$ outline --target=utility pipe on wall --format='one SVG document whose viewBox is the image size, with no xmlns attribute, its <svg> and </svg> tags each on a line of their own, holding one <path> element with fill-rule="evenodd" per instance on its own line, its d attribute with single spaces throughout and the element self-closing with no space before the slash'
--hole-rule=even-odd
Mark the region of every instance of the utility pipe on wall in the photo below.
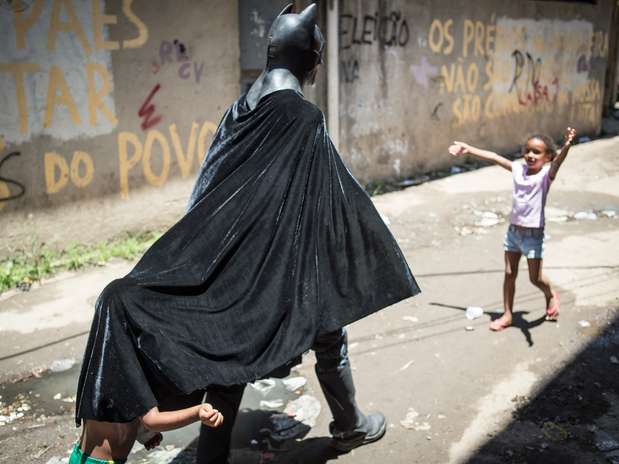
<svg viewBox="0 0 619 464">
<path fill-rule="evenodd" d="M 327 13 L 327 78 L 328 82 L 327 89 L 327 116 L 328 130 L 331 138 L 336 148 L 339 148 L 339 39 L 338 27 L 339 17 L 339 0 L 330 0 L 328 4 Z"/>
</svg>

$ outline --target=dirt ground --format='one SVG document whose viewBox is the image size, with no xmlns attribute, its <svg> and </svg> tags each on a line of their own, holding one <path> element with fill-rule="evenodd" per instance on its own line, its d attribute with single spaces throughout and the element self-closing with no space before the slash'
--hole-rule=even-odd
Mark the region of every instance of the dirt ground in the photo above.
<svg viewBox="0 0 619 464">
<path fill-rule="evenodd" d="M 405 463 L 619 463 L 619 188 L 619 137 L 576 146 L 559 174 L 548 199 L 545 258 L 545 271 L 561 295 L 562 308 L 559 322 L 544 322 L 544 296 L 528 282 L 526 264 L 522 261 L 516 293 L 514 326 L 498 334 L 488 331 L 488 322 L 500 315 L 503 267 L 502 244 L 510 202 L 510 174 L 493 166 L 375 197 L 375 204 L 397 238 L 423 291 L 421 295 L 392 306 L 349 327 L 350 352 L 360 406 L 364 411 L 382 410 L 388 418 L 388 432 L 382 441 L 339 456 L 329 445 L 328 424 L 331 419 L 314 374 L 311 353 L 293 374 L 305 384 L 289 393 L 278 383 L 270 393 L 248 386 L 234 435 L 232 463 Z M 128 272 L 132 264 L 116 261 L 104 267 L 63 275 L 23 292 L 15 291 L 0 295 L 0 425 L 0 463 L 62 463 L 78 433 L 73 421 L 75 386 L 95 298 L 107 282 Z M 189 427 L 166 435 L 163 445 L 151 454 L 136 446 L 129 462 L 185 464 L 194 461 L 197 428 Z M 273 439 L 273 413 L 280 413 L 301 396 L 311 397 L 311 426 L 297 426 L 299 433 L 289 440 Z M 485 314 L 471 321 L 464 316 L 468 306 L 481 306 Z"/>
</svg>

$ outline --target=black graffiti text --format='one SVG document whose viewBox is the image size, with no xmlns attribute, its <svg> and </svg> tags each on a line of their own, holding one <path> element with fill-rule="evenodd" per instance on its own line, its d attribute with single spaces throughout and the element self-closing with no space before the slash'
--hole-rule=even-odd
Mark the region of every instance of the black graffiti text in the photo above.
<svg viewBox="0 0 619 464">
<path fill-rule="evenodd" d="M 377 12 L 373 15 L 356 16 L 349 14 L 342 14 L 339 18 L 339 40 L 341 49 L 348 49 L 355 45 L 371 45 L 377 42 L 381 45 L 387 47 L 391 47 L 396 46 L 403 47 L 408 44 L 410 37 L 410 31 L 408 23 L 399 11 L 393 11 L 387 15 L 382 16 Z"/>
<path fill-rule="evenodd" d="M 18 193 L 10 194 L 5 197 L 0 197 L 0 202 L 6 202 L 14 200 L 24 195 L 26 190 L 24 185 L 18 181 L 4 177 L 1 174 L 2 167 L 6 161 L 13 157 L 19 156 L 22 154 L 19 152 L 13 152 L 4 156 L 0 162 L 0 182 L 4 182 L 6 184 L 15 186 L 19 189 Z"/>
</svg>

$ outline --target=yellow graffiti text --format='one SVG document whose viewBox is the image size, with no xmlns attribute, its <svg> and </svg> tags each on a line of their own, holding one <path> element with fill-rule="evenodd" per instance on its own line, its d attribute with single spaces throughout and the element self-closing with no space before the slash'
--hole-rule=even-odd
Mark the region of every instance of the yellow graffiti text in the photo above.
<svg viewBox="0 0 619 464">
<path fill-rule="evenodd" d="M 432 23 L 429 30 L 428 43 L 431 50 L 435 53 L 441 53 L 445 55 L 450 55 L 454 49 L 454 38 L 451 29 L 453 25 L 453 20 L 449 19 L 445 22 L 435 19 Z"/>
<path fill-rule="evenodd" d="M 152 129 L 147 132 L 144 144 L 139 136 L 130 132 L 124 131 L 118 132 L 118 147 L 120 194 L 122 199 L 127 199 L 129 195 L 131 172 L 138 164 L 142 163 L 142 173 L 145 180 L 151 185 L 159 187 L 165 184 L 169 177 L 172 161 L 171 145 L 174 149 L 175 158 L 180 170 L 181 176 L 186 177 L 201 160 L 206 151 L 209 135 L 215 134 L 216 126 L 211 122 L 206 120 L 198 132 L 199 125 L 194 122 L 192 124 L 185 150 L 184 150 L 175 124 L 169 125 L 169 134 L 172 144 L 168 143 L 168 138 L 162 132 Z M 196 133 L 198 150 L 196 153 Z"/>
<path fill-rule="evenodd" d="M 572 104 L 570 110 L 570 116 L 571 120 L 578 121 L 584 124 L 588 124 L 595 128 L 601 120 L 602 110 L 601 102 L 602 96 L 601 86 L 599 80 L 591 80 L 586 83 L 576 88 L 572 94 Z"/>
<path fill-rule="evenodd" d="M 39 69 L 39 66 L 33 63 L 19 62 L 21 63 L 0 63 L 0 72 L 5 72 L 12 73 L 15 80 L 16 88 L 16 97 L 18 109 L 18 114 L 20 126 L 20 133 L 28 133 L 28 111 L 26 102 L 25 83 L 25 73 L 30 72 L 30 73 L 35 72 Z"/>
<path fill-rule="evenodd" d="M 79 151 L 75 151 L 69 164 L 63 156 L 54 152 L 48 152 L 44 154 L 44 170 L 46 189 L 47 194 L 54 194 L 59 192 L 65 188 L 70 181 L 78 188 L 83 188 L 87 186 L 92 182 L 94 175 L 94 163 L 92 158 L 87 152 Z"/>
<path fill-rule="evenodd" d="M 183 150 L 181 141 L 175 124 L 172 124 L 169 129 L 171 138 L 176 154 L 182 177 L 186 177 L 190 174 L 192 166 L 196 143 L 198 127 L 198 124 L 194 122 L 192 125 L 189 140 L 186 151 Z"/>
<path fill-rule="evenodd" d="M 450 93 L 474 93 L 477 89 L 479 81 L 479 69 L 476 63 L 470 63 L 466 66 L 459 62 L 457 63 L 452 63 L 448 66 L 443 64 L 441 67 L 441 73 L 442 81 L 441 90 Z"/>
<path fill-rule="evenodd" d="M 6 198 L 10 197 L 11 193 L 9 188 L 7 184 L 5 182 L 1 181 L 0 182 L 0 198 Z M 6 202 L 2 201 L 0 201 L 0 210 L 1 210 L 6 206 Z"/>
<path fill-rule="evenodd" d="M 73 123 L 76 125 L 81 125 L 81 119 L 74 100 L 71 94 L 61 69 L 56 66 L 51 66 L 50 70 L 46 105 L 44 119 L 44 128 L 50 128 L 55 108 L 58 104 L 63 104 L 69 111 Z M 60 94 L 57 93 L 59 89 Z"/>
<path fill-rule="evenodd" d="M 94 41 L 95 48 L 99 49 L 116 50 L 120 48 L 120 45 L 118 41 L 106 41 L 104 38 L 102 33 L 106 24 L 117 24 L 118 17 L 114 15 L 106 15 L 102 13 L 100 0 L 91 0 L 92 22 Z"/>
<path fill-rule="evenodd" d="M 49 29 L 48 30 L 48 40 L 47 42 L 48 50 L 53 51 L 56 46 L 56 39 L 59 32 L 64 32 L 66 33 L 73 32 L 78 39 L 86 55 L 89 55 L 92 51 L 87 39 L 86 35 L 77 17 L 76 13 L 70 0 L 54 0 L 52 7 L 52 11 Z M 68 21 L 61 21 L 61 10 L 67 14 Z"/>
<path fill-rule="evenodd" d="M 93 40 L 91 44 L 83 26 L 80 22 L 73 5 L 74 0 L 53 0 L 51 6 L 51 13 L 47 27 L 47 46 L 50 51 L 55 50 L 58 36 L 62 33 L 70 33 L 75 37 L 86 55 L 90 54 L 93 49 L 118 50 L 122 42 L 122 48 L 139 48 L 147 42 L 149 35 L 147 26 L 135 13 L 132 9 L 133 0 L 122 0 L 122 11 L 127 20 L 137 29 L 137 36 L 119 41 L 109 41 L 104 39 L 103 30 L 106 25 L 114 25 L 118 23 L 118 16 L 106 14 L 101 10 L 101 0 L 90 0 L 93 34 Z M 46 0 L 35 0 L 31 8 L 24 11 L 19 11 L 15 9 L 13 14 L 15 27 L 16 49 L 27 49 L 27 33 L 37 22 L 41 15 Z"/>
<path fill-rule="evenodd" d="M 154 129 L 150 129 L 147 134 L 144 146 L 143 159 L 143 174 L 149 184 L 159 187 L 165 183 L 168 177 L 170 169 L 170 148 L 166 137 L 160 132 Z M 161 169 L 159 174 L 155 174 L 153 170 L 152 158 L 153 152 L 153 145 L 156 141 L 160 147 L 161 157 Z"/>
<path fill-rule="evenodd" d="M 134 0 L 123 0 L 122 9 L 123 12 L 129 21 L 134 24 L 138 31 L 138 36 L 132 39 L 123 41 L 123 48 L 138 48 L 144 45 L 147 41 L 149 36 L 147 27 L 133 11 L 132 12 L 131 5 Z"/>
<path fill-rule="evenodd" d="M 14 9 L 14 19 L 16 39 L 16 49 L 22 49 L 26 48 L 27 31 L 34 25 L 41 13 L 45 0 L 36 0 L 31 8 L 24 10 Z"/>
<path fill-rule="evenodd" d="M 103 98 L 109 94 L 112 90 L 111 77 L 106 67 L 99 63 L 87 63 L 86 66 L 87 81 L 89 122 L 92 127 L 97 126 L 97 109 L 113 124 L 116 125 L 118 121 L 113 112 L 104 103 Z M 96 75 L 99 76 L 102 82 L 102 89 L 96 90 Z"/>
<path fill-rule="evenodd" d="M 464 20 L 462 47 L 462 57 L 467 57 L 470 55 L 477 57 L 482 57 L 489 56 L 494 50 L 494 46 L 496 42 L 496 26 L 492 25 L 487 25 L 480 21 L 474 21 L 468 19 Z"/>
</svg>

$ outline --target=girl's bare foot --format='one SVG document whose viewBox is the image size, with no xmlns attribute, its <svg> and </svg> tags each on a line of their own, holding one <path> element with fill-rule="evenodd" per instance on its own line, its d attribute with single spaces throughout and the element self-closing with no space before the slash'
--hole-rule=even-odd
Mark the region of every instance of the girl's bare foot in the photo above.
<svg viewBox="0 0 619 464">
<path fill-rule="evenodd" d="M 495 320 L 490 323 L 489 328 L 492 331 L 501 331 L 510 326 L 511 326 L 512 320 L 511 316 L 504 314 L 500 318 Z"/>
<path fill-rule="evenodd" d="M 558 293 L 552 290 L 552 296 L 547 303 L 546 316 L 546 320 L 557 320 L 559 315 L 560 301 Z"/>
</svg>

